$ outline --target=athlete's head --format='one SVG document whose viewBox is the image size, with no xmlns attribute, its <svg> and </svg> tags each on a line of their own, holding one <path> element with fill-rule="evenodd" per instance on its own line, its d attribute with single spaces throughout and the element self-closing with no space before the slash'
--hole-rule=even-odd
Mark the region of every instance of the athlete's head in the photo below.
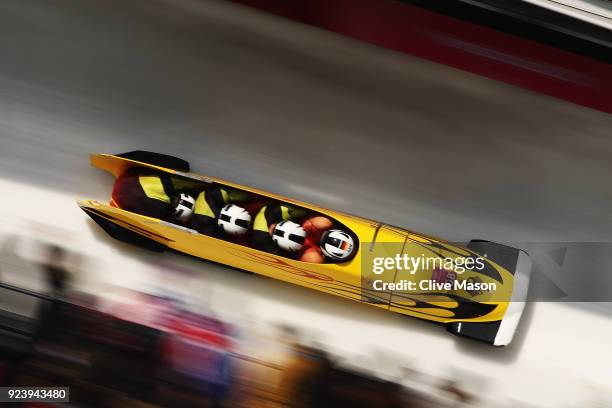
<svg viewBox="0 0 612 408">
<path fill-rule="evenodd" d="M 331 229 L 323 233 L 320 240 L 320 247 L 324 255 L 333 260 L 340 261 L 349 259 L 353 254 L 356 248 L 352 236 L 343 230 L 335 229 Z"/>
<path fill-rule="evenodd" d="M 306 231 L 298 224 L 294 222 L 286 220 L 287 221 L 282 221 L 275 226 L 272 235 L 273 240 L 279 248 L 291 252 L 299 251 L 303 247 L 306 236 Z"/>
<path fill-rule="evenodd" d="M 185 193 L 180 193 L 172 198 L 171 202 L 172 208 L 172 218 L 180 222 L 187 222 L 193 213 L 195 203 L 195 199 L 191 196 Z"/>
<path fill-rule="evenodd" d="M 223 207 L 219 215 L 218 224 L 222 231 L 230 235 L 242 235 L 248 232 L 251 221 L 251 215 L 242 207 L 232 204 L 228 204 Z"/>
</svg>

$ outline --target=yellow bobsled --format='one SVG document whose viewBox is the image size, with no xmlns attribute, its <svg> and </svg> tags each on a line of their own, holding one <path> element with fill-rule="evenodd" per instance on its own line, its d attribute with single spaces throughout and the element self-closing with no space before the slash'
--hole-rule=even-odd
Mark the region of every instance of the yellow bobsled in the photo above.
<svg viewBox="0 0 612 408">
<path fill-rule="evenodd" d="M 91 154 L 91 165 L 112 173 L 116 178 L 131 167 L 144 167 L 189 181 L 203 189 L 220 185 L 248 192 L 270 202 L 290 204 L 327 217 L 352 232 L 357 244 L 357 254 L 346 262 L 309 263 L 281 255 L 263 252 L 246 245 L 223 239 L 200 234 L 187 227 L 170 222 L 141 215 L 93 200 L 81 200 L 77 203 L 86 213 L 114 238 L 154 250 L 170 249 L 194 256 L 367 304 L 394 312 L 444 324 L 451 333 L 500 346 L 509 344 L 515 332 L 525 304 L 531 266 L 530 258 L 524 251 L 488 241 L 472 241 L 465 246 L 448 242 L 411 231 L 284 197 L 211 177 L 192 173 L 187 162 L 167 155 L 141 151 L 136 151 L 118 155 Z M 462 264 L 471 267 L 456 268 Z"/>
</svg>

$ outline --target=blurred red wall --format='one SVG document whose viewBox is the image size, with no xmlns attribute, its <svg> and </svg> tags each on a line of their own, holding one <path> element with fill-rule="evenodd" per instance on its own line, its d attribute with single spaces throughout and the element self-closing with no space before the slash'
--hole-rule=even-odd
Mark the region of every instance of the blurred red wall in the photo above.
<svg viewBox="0 0 612 408">
<path fill-rule="evenodd" d="M 319 27 L 374 44 L 430 60 L 534 91 L 607 112 L 612 114 L 612 66 L 603 62 L 458 19 L 439 14 L 394 0 L 232 0 L 237 2 L 301 22 Z"/>
</svg>

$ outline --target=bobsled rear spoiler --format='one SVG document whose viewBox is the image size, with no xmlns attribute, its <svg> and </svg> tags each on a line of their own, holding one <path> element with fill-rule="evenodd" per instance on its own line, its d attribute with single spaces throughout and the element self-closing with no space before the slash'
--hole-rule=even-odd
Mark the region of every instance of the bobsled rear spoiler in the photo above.
<svg viewBox="0 0 612 408">
<path fill-rule="evenodd" d="M 175 170 L 140 161 L 134 159 L 130 157 L 123 157 L 119 155 L 103 154 L 95 154 L 93 153 L 89 155 L 91 165 L 95 167 L 106 171 L 112 174 L 116 177 L 119 177 L 123 172 L 129 168 L 137 166 L 140 167 L 145 167 L 166 172 L 176 173 Z"/>
</svg>

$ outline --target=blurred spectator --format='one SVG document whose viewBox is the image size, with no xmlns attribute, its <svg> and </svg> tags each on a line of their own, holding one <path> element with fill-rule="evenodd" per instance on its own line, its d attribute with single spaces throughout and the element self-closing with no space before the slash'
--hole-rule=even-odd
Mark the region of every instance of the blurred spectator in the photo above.
<svg viewBox="0 0 612 408">
<path fill-rule="evenodd" d="M 284 326 L 283 330 L 285 338 L 292 352 L 290 358 L 285 367 L 281 377 L 280 388 L 281 401 L 285 407 L 297 408 L 316 407 L 325 407 L 329 397 L 328 386 L 331 363 L 325 352 L 299 344 L 297 330 Z"/>
<path fill-rule="evenodd" d="M 451 379 L 444 381 L 440 388 L 445 394 L 456 402 L 457 402 L 456 406 L 460 407 L 474 402 L 474 399 L 471 394 L 468 393 L 460 388 L 456 380 Z"/>
<path fill-rule="evenodd" d="M 66 255 L 65 250 L 59 246 L 55 245 L 50 245 L 48 248 L 48 256 L 47 261 L 43 264 L 43 268 L 51 296 L 58 297 L 65 295 L 65 292 L 71 277 L 64 264 Z"/>
<path fill-rule="evenodd" d="M 61 315 L 62 299 L 66 296 L 66 292 L 71 277 L 65 266 L 65 262 L 66 254 L 64 249 L 59 246 L 51 244 L 47 248 L 47 259 L 42 265 L 48 293 L 51 298 L 51 302 L 41 302 L 38 313 L 39 319 L 38 337 L 45 338 L 58 334 L 57 328 L 63 324 Z"/>
</svg>

